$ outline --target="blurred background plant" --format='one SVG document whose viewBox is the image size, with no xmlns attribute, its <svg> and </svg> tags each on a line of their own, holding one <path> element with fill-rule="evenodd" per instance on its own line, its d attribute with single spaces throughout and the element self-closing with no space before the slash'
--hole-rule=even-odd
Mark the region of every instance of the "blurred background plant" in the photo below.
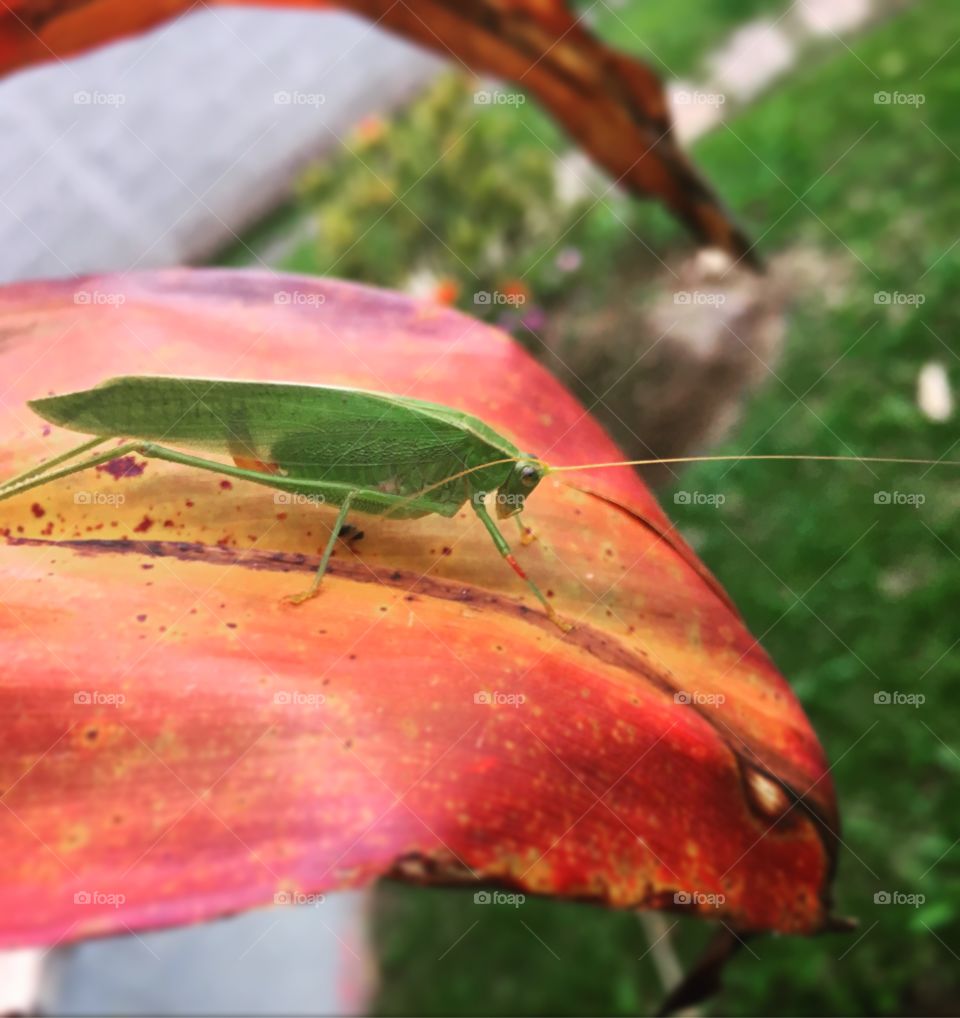
<svg viewBox="0 0 960 1018">
<path fill-rule="evenodd" d="M 901 4 L 842 45 L 833 37 L 695 145 L 696 161 L 761 240 L 771 271 L 762 281 L 718 274 L 689 255 L 689 241 L 658 207 L 626 201 L 568 152 L 555 127 L 532 103 L 473 101 L 483 82 L 446 77 L 397 118 L 364 124 L 336 158 L 305 173 L 295 198 L 223 258 L 404 287 L 506 325 L 562 375 L 632 451 L 778 452 L 955 457 L 958 434 L 949 393 L 957 378 L 960 120 L 960 66 L 948 48 L 960 33 L 960 8 Z M 837 912 L 860 917 L 860 932 L 809 940 L 762 938 L 744 948 L 712 1010 L 725 1014 L 948 1014 L 960 995 L 960 848 L 959 718 L 953 706 L 960 673 L 955 608 L 960 596 L 956 471 L 757 465 L 709 466 L 654 477 L 675 520 L 722 582 L 799 694 L 832 760 L 846 828 L 837 884 Z M 377 1011 L 383 1014 L 634 1014 L 649 1009 L 661 990 L 634 916 L 553 901 L 477 912 L 470 891 L 428 891 L 389 885 L 381 889 L 375 927 L 382 969 Z M 606 38 L 647 58 L 656 53 L 667 75 L 696 73 L 718 36 L 752 15 L 783 9 L 763 0 L 708 7 L 687 0 L 682 4 L 627 3 L 589 8 Z M 702 924 L 669 918 L 669 936 L 682 960 L 691 960 L 708 935 Z M 920 708 L 886 703 L 879 694 L 897 691 L 926 698 Z M 479 292 L 523 295 L 511 303 L 474 303 Z M 922 896 L 916 907 L 884 902 L 891 892 Z M 715 295 L 690 310 L 676 292 Z M 883 100 L 882 94 L 922 97 L 911 102 Z M 689 492 L 723 496 L 707 501 L 683 498 Z M 940 398 L 930 399 L 929 379 L 939 379 Z"/>
</svg>

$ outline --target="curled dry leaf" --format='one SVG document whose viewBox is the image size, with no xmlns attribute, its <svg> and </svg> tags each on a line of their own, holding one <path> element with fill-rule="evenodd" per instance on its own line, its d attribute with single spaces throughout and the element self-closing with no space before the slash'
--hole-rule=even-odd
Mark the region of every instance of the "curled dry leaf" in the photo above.
<svg viewBox="0 0 960 1018">
<path fill-rule="evenodd" d="M 837 821 L 832 787 L 820 746 L 794 696 L 714 581 L 673 530 L 644 484 L 628 469 L 549 475 L 530 500 L 526 516 L 540 539 L 516 553 L 576 629 L 561 635 L 497 555 L 473 513 L 407 522 L 357 517 L 363 536 L 340 542 L 320 597 L 295 609 L 282 599 L 309 581 L 333 510 L 277 500 L 269 489 L 136 459 L 69 478 L 0 503 L 0 790 L 0 845 L 0 944 L 21 946 L 186 922 L 395 875 L 427 883 L 480 882 L 618 907 L 681 908 L 721 919 L 739 931 L 816 932 L 827 920 Z M 354 385 L 436 400 L 474 413 L 555 465 L 617 459 L 618 450 L 577 402 L 504 333 L 461 314 L 355 284 L 245 272 L 179 270 L 11 286 L 0 292 L 0 478 L 77 444 L 77 436 L 44 426 L 25 406 L 27 399 L 82 388 L 124 373 L 181 374 Z"/>
<path fill-rule="evenodd" d="M 323 0 L 239 0 L 253 6 L 341 7 L 363 15 L 380 27 L 413 40 L 474 71 L 498 76 L 532 93 L 566 129 L 574 140 L 618 183 L 635 194 L 660 198 L 703 244 L 721 249 L 755 267 L 759 264 L 748 236 L 739 228 L 675 142 L 665 91 L 659 77 L 644 62 L 606 46 L 588 31 L 561 0 L 422 0 L 403 4 L 392 0 L 342 0 L 334 5 Z M 37 62 L 70 55 L 109 40 L 138 32 L 193 7 L 194 0 L 12 0 L 0 16 L 0 74 Z M 230 6 L 238 0 L 212 0 Z"/>
</svg>

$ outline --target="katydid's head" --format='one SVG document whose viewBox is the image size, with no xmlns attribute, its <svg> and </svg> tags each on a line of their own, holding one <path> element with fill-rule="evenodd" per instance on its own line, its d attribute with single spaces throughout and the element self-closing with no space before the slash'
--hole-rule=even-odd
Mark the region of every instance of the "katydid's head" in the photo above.
<svg viewBox="0 0 960 1018">
<path fill-rule="evenodd" d="M 545 465 L 534 458 L 520 458 L 512 467 L 506 479 L 496 491 L 496 508 L 497 516 L 502 519 L 512 516 L 523 510 L 526 497 L 533 491 L 546 473 Z"/>
</svg>

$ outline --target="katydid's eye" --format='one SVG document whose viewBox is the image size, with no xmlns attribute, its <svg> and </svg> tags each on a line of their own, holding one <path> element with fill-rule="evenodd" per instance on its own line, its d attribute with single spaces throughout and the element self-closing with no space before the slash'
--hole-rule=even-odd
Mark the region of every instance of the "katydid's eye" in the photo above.
<svg viewBox="0 0 960 1018">
<path fill-rule="evenodd" d="M 532 487 L 539 481 L 539 472 L 537 468 L 530 465 L 526 465 L 521 468 L 519 472 L 520 479 L 522 484 L 527 487 Z"/>
</svg>

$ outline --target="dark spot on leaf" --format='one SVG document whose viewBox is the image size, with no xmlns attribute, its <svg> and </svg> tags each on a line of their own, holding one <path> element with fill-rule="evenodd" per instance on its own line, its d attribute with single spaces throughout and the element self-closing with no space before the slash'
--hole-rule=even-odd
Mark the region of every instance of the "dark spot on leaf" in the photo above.
<svg viewBox="0 0 960 1018">
<path fill-rule="evenodd" d="M 45 514 L 45 509 L 38 503 L 34 503 L 31 507 L 31 511 L 36 518 L 42 518 Z"/>
<path fill-rule="evenodd" d="M 447 546 L 442 547 L 442 553 L 444 556 L 448 556 L 452 554 L 452 548 Z"/>
<path fill-rule="evenodd" d="M 130 478 L 142 475 L 146 467 L 146 461 L 138 464 L 133 455 L 127 455 L 110 461 L 97 467 L 96 470 L 106 472 L 115 479 Z"/>
<path fill-rule="evenodd" d="M 144 533 L 150 530 L 154 522 L 150 517 L 145 515 L 141 521 L 137 525 L 134 529 L 135 532 L 140 533 Z"/>
<path fill-rule="evenodd" d="M 233 487 L 232 483 L 228 480 L 225 479 L 220 481 L 220 488 L 224 490 L 229 490 Z"/>
<path fill-rule="evenodd" d="M 144 614 L 139 614 L 135 617 L 137 621 L 142 623 L 146 621 L 148 615 Z"/>
</svg>

